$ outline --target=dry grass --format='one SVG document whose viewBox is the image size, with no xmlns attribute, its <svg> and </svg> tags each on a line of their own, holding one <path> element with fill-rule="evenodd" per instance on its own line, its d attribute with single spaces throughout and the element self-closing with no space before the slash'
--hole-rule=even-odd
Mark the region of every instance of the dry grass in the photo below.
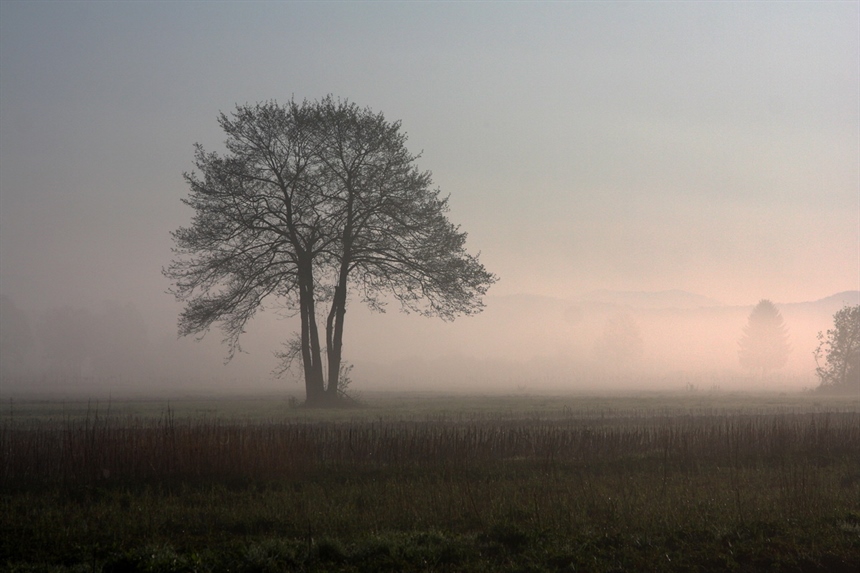
<svg viewBox="0 0 860 573">
<path fill-rule="evenodd" d="M 277 570 L 377 570 L 380 562 L 367 557 L 368 548 L 383 544 L 393 570 L 543 570 L 590 563 L 589 570 L 621 568 L 722 570 L 764 564 L 775 570 L 849 570 L 860 562 L 860 412 L 623 410 L 614 412 L 564 409 L 548 414 L 446 415 L 330 421 L 261 421 L 175 416 L 170 409 L 157 418 L 104 416 L 94 410 L 85 416 L 60 420 L 8 420 L 0 424 L 0 489 L 3 493 L 0 564 L 61 564 L 89 559 L 103 569 L 124 556 L 145 569 L 140 546 L 168 547 L 187 571 L 200 550 L 233 546 L 232 553 L 207 553 L 216 570 L 228 560 L 239 570 L 248 559 L 234 555 L 281 542 Z M 411 560 L 435 555 L 432 568 Z"/>
</svg>

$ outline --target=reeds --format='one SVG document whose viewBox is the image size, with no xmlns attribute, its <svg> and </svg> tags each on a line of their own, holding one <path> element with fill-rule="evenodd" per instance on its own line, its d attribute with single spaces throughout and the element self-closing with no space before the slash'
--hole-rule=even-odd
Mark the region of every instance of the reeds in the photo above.
<svg viewBox="0 0 860 573">
<path fill-rule="evenodd" d="M 531 464 L 546 469 L 567 466 L 598 466 L 624 460 L 628 463 L 647 460 L 690 470 L 703 466 L 738 467 L 800 458 L 820 462 L 855 455 L 860 457 L 860 412 L 626 416 L 593 418 L 438 420 L 387 420 L 340 422 L 256 422 L 201 418 L 176 419 L 169 410 L 159 418 L 121 418 L 94 414 L 73 420 L 30 422 L 10 420 L 0 425 L 0 487 L 39 483 L 78 485 L 107 482 L 257 480 L 301 479 L 323 471 L 356 472 L 389 469 L 427 468 L 464 469 L 482 465 Z"/>
<path fill-rule="evenodd" d="M 116 416 L 92 409 L 83 416 L 41 421 L 11 416 L 0 424 L 0 559 L 12 570 L 105 570 L 261 570 L 250 556 L 276 546 L 277 571 L 340 570 L 514 571 L 533 570 L 776 570 L 855 571 L 860 557 L 860 413 L 811 411 L 564 411 L 550 415 L 437 415 L 423 418 L 261 421 L 206 417 L 179 417 L 169 408 L 157 417 Z M 236 557 L 237 546 L 249 557 Z"/>
</svg>

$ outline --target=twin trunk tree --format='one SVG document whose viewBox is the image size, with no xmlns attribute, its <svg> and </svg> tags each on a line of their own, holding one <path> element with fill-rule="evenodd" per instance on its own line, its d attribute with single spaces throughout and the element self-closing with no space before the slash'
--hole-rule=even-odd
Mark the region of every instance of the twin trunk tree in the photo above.
<svg viewBox="0 0 860 573">
<path fill-rule="evenodd" d="M 173 282 L 173 294 L 186 305 L 179 318 L 180 335 L 200 333 L 219 322 L 232 358 L 246 325 L 267 298 L 279 299 L 300 317 L 300 333 L 279 356 L 286 367 L 300 357 L 310 406 L 336 403 L 340 394 L 344 321 L 351 293 L 375 310 L 383 310 L 386 296 L 397 300 L 404 310 L 447 319 L 477 313 L 484 307 L 481 298 L 496 279 L 465 247 L 466 234 L 447 220 L 448 202 L 432 185 L 430 173 L 418 171 L 398 122 L 387 122 L 381 114 L 329 97 L 317 102 L 265 103 L 240 107 L 230 116 L 221 114 L 218 122 L 227 135 L 225 155 L 206 152 L 197 144 L 194 173 L 184 174 L 191 190 L 183 202 L 195 210 L 191 225 L 173 232 L 175 258 L 164 272 Z M 321 343 L 318 315 L 324 317 L 325 345 Z"/>
</svg>

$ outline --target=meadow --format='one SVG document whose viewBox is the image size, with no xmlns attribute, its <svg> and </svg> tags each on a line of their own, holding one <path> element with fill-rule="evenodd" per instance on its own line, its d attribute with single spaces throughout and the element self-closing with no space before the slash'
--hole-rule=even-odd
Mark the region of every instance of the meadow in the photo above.
<svg viewBox="0 0 860 573">
<path fill-rule="evenodd" d="M 10 571 L 683 571 L 857 571 L 860 567 L 860 399 L 809 394 L 645 393 L 636 395 L 504 396 L 448 396 L 432 394 L 365 395 L 365 407 L 325 411 L 305 410 L 283 396 L 179 397 L 174 399 L 82 400 L 8 399 L 0 416 L 0 568 Z"/>
</svg>

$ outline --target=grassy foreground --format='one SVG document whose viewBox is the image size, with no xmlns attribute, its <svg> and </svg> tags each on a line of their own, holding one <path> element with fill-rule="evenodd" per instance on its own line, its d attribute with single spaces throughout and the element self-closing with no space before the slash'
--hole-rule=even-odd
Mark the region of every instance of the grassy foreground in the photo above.
<svg viewBox="0 0 860 573">
<path fill-rule="evenodd" d="M 465 399 L 454 408 L 367 409 L 335 414 L 297 410 L 281 417 L 226 416 L 182 408 L 132 414 L 128 404 L 115 404 L 110 415 L 91 407 L 56 417 L 50 404 L 17 404 L 18 412 L 0 420 L 0 569 L 19 571 L 853 571 L 860 569 L 860 410 L 856 402 L 810 403 L 747 400 L 745 406 L 718 401 L 718 408 L 692 404 L 687 397 L 620 398 L 570 399 L 518 398 L 516 410 L 482 398 Z"/>
</svg>

